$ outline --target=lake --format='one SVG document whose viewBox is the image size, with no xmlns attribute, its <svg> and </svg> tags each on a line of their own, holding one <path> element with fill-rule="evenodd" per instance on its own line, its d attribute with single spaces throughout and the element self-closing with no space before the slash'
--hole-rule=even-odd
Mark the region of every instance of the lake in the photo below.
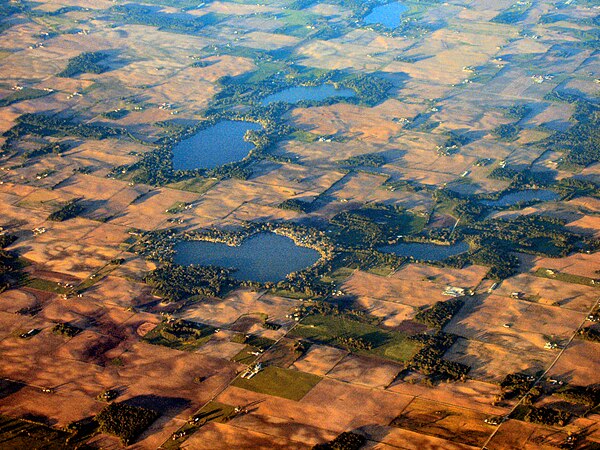
<svg viewBox="0 0 600 450">
<path fill-rule="evenodd" d="M 176 144 L 173 149 L 173 162 L 175 170 L 211 169 L 229 163 L 241 160 L 254 148 L 253 144 L 244 140 L 245 133 L 249 130 L 256 131 L 262 129 L 262 125 L 251 122 L 223 120 L 208 128 L 201 130 L 192 136 Z"/>
<path fill-rule="evenodd" d="M 551 201 L 559 199 L 559 195 L 553 191 L 540 189 L 528 189 L 509 193 L 502 196 L 496 200 L 483 200 L 480 202 L 484 205 L 494 207 L 507 207 L 521 202 L 544 201 Z"/>
<path fill-rule="evenodd" d="M 394 245 L 390 245 L 379 248 L 380 251 L 387 253 L 394 253 L 400 256 L 408 257 L 412 257 L 417 260 L 439 261 L 455 255 L 467 252 L 470 249 L 468 243 L 462 241 L 451 245 L 440 245 L 428 243 L 399 243 Z"/>
<path fill-rule="evenodd" d="M 302 270 L 312 265 L 320 259 L 320 254 L 316 250 L 296 245 L 292 239 L 272 233 L 261 233 L 244 240 L 240 246 L 234 247 L 221 243 L 216 243 L 204 241 L 181 241 L 176 244 L 174 262 L 181 265 L 212 265 L 236 270 L 231 275 L 234 279 L 264 282 L 277 282 L 282 280 L 290 273 Z"/>
<path fill-rule="evenodd" d="M 364 22 L 368 24 L 378 24 L 391 29 L 398 27 L 400 24 L 402 15 L 408 8 L 400 2 L 394 2 L 376 7 L 364 18 Z"/>
<path fill-rule="evenodd" d="M 346 88 L 342 88 L 338 89 L 331 84 L 325 84 L 318 86 L 301 86 L 291 87 L 267 96 L 261 101 L 262 105 L 267 105 L 279 101 L 287 103 L 295 103 L 303 100 L 320 101 L 330 98 L 337 97 L 347 98 L 355 96 L 355 92 L 353 90 Z"/>
</svg>

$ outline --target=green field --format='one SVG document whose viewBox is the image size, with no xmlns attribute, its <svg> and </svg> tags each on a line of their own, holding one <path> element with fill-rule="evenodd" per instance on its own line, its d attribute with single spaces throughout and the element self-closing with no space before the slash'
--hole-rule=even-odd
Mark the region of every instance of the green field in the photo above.
<svg viewBox="0 0 600 450">
<path fill-rule="evenodd" d="M 538 268 L 534 273 L 534 275 L 542 278 L 546 278 L 553 279 L 564 282 L 589 286 L 600 287 L 600 283 L 596 282 L 594 279 L 587 277 L 565 273 L 560 272 L 543 268 Z"/>
<path fill-rule="evenodd" d="M 183 436 L 174 439 L 172 438 L 164 442 L 161 446 L 162 449 L 169 450 L 179 449 L 181 444 L 192 434 L 205 425 L 211 422 L 222 423 L 226 422 L 233 416 L 235 407 L 215 401 L 211 401 L 193 415 L 193 419 L 198 419 L 197 421 L 191 420 L 181 427 L 176 433 L 183 433 Z"/>
<path fill-rule="evenodd" d="M 163 322 L 148 333 L 144 338 L 148 342 L 154 345 L 160 345 L 180 350 L 189 351 L 195 351 L 203 345 L 208 342 L 214 333 L 215 328 L 208 325 L 193 322 L 181 321 L 177 321 L 172 323 Z"/>
<path fill-rule="evenodd" d="M 250 379 L 238 378 L 231 384 L 234 386 L 269 395 L 286 398 L 292 400 L 298 401 L 304 397 L 321 379 L 321 377 L 314 375 L 294 370 L 280 368 L 275 366 L 268 366 Z"/>
<path fill-rule="evenodd" d="M 166 186 L 170 188 L 187 191 L 194 192 L 200 194 L 202 194 L 208 191 L 214 186 L 218 183 L 218 180 L 211 178 L 192 178 L 172 183 Z"/>
<path fill-rule="evenodd" d="M 41 279 L 35 278 L 30 278 L 25 281 L 24 285 L 27 287 L 43 291 L 54 293 L 61 295 L 68 293 L 70 291 L 69 289 L 59 285 L 57 282 Z"/>
<path fill-rule="evenodd" d="M 372 349 L 348 349 L 359 354 L 377 356 L 401 362 L 409 361 L 421 346 L 402 333 L 384 330 L 374 325 L 343 317 L 323 315 L 313 315 L 305 318 L 292 332 L 294 336 L 327 345 L 340 346 L 339 339 L 344 338 L 358 339 L 371 345 Z"/>
</svg>

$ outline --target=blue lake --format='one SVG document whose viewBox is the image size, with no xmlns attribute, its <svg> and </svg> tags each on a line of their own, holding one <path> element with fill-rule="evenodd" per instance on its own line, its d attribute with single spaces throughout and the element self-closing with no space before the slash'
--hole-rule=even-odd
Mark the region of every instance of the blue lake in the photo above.
<svg viewBox="0 0 600 450">
<path fill-rule="evenodd" d="M 272 233 L 260 233 L 247 239 L 239 246 L 235 247 L 220 243 L 201 241 L 181 241 L 176 244 L 174 262 L 181 265 L 213 265 L 236 270 L 231 275 L 234 279 L 264 282 L 277 282 L 282 280 L 290 273 L 302 270 L 312 265 L 320 259 L 320 254 L 315 250 L 305 247 L 297 246 L 292 239 Z"/>
<path fill-rule="evenodd" d="M 402 14 L 409 8 L 400 2 L 393 2 L 376 7 L 364 18 L 364 22 L 368 24 L 378 24 L 390 29 L 394 29 L 400 25 Z"/>
<path fill-rule="evenodd" d="M 261 101 L 262 105 L 267 105 L 279 101 L 287 103 L 295 103 L 303 100 L 318 101 L 336 97 L 347 98 L 355 96 L 355 92 L 351 89 L 345 88 L 336 89 L 334 85 L 330 84 L 324 84 L 319 86 L 301 86 L 291 87 L 267 96 Z"/>
<path fill-rule="evenodd" d="M 498 207 L 507 207 L 521 202 L 544 201 L 553 201 L 558 199 L 559 195 L 553 191 L 540 189 L 528 189 L 509 193 L 502 196 L 496 200 L 482 200 L 481 203 L 487 206 Z"/>
<path fill-rule="evenodd" d="M 451 245 L 439 245 L 428 243 L 399 243 L 394 245 L 390 245 L 379 248 L 380 251 L 387 253 L 392 253 L 406 257 L 412 257 L 417 260 L 439 261 L 455 255 L 467 252 L 469 250 L 469 246 L 466 242 L 462 241 Z"/>
<path fill-rule="evenodd" d="M 244 140 L 245 133 L 249 130 L 256 131 L 262 129 L 261 125 L 251 122 L 223 120 L 208 128 L 201 130 L 194 135 L 176 144 L 173 149 L 173 162 L 175 170 L 211 169 L 221 165 L 241 160 L 254 148 L 253 144 Z"/>
</svg>

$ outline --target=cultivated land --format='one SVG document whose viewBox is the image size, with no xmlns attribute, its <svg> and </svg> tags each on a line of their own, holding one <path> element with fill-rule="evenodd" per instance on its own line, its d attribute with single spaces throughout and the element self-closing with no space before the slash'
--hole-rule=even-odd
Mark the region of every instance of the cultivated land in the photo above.
<svg viewBox="0 0 600 450">
<path fill-rule="evenodd" d="M 365 24 L 364 17 L 386 1 L 233 0 L 197 2 L 185 0 L 38 0 L 0 3 L 0 435 L 0 449 L 71 448 L 200 449 L 311 448 L 349 432 L 372 449 L 600 449 L 600 93 L 600 9 L 592 0 L 474 1 L 407 0 L 397 28 Z M 254 233 L 279 233 L 320 252 L 315 265 L 273 282 L 235 281 L 227 268 L 175 266 L 173 245 L 180 240 L 205 240 L 237 245 Z M 173 145 L 225 119 L 259 123 L 263 130 L 245 134 L 253 149 L 246 157 L 212 169 L 177 171 L 172 166 Z M 328 85 L 351 90 L 353 97 L 262 105 L 261 99 L 290 87 Z M 383 247 L 400 243 L 430 245 L 468 244 L 467 252 L 437 261 L 434 245 L 420 259 L 381 252 Z M 552 190 L 553 201 L 519 200 L 520 190 Z M 505 194 L 516 194 L 514 205 L 488 206 Z"/>
</svg>

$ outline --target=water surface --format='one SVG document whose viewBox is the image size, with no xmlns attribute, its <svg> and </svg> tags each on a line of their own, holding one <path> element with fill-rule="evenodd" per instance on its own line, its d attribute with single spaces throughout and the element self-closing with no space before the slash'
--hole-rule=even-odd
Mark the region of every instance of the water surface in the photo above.
<svg viewBox="0 0 600 450">
<path fill-rule="evenodd" d="M 267 96 L 261 101 L 262 105 L 267 105 L 279 101 L 287 103 L 295 103 L 303 100 L 320 101 L 330 98 L 338 97 L 347 98 L 355 96 L 355 92 L 353 90 L 346 88 L 337 88 L 331 84 L 324 84 L 319 86 L 301 86 L 291 87 Z"/>
<path fill-rule="evenodd" d="M 496 200 L 482 200 L 481 203 L 487 206 L 498 207 L 505 207 L 514 205 L 521 202 L 544 201 L 551 201 L 556 200 L 559 198 L 558 194 L 550 190 L 536 189 L 529 189 L 509 193 L 502 196 Z"/>
<path fill-rule="evenodd" d="M 408 257 L 412 257 L 417 260 L 439 261 L 455 255 L 467 252 L 470 249 L 468 243 L 462 241 L 451 245 L 440 245 L 428 243 L 399 243 L 394 245 L 390 245 L 379 248 L 380 251 L 387 253 L 394 253 L 400 256 Z"/>
<path fill-rule="evenodd" d="M 376 7 L 364 18 L 364 22 L 368 24 L 378 24 L 391 29 L 398 27 L 400 24 L 402 15 L 408 8 L 400 2 L 394 2 Z"/>
<path fill-rule="evenodd" d="M 249 130 L 261 130 L 261 125 L 251 122 L 223 120 L 208 128 L 201 130 L 192 136 L 176 144 L 173 149 L 173 162 L 175 170 L 211 169 L 221 165 L 241 160 L 254 148 L 253 144 L 244 140 L 245 133 Z"/>
<path fill-rule="evenodd" d="M 232 277 L 239 280 L 246 280 L 264 282 L 277 282 L 282 280 L 290 273 L 305 269 L 319 260 L 320 254 L 315 250 L 305 247 L 297 246 L 292 239 L 272 233 L 260 233 L 245 240 L 240 246 L 234 247 L 225 244 L 202 241 L 181 241 L 176 244 L 174 262 L 181 265 L 211 265 L 234 269 Z"/>
</svg>

